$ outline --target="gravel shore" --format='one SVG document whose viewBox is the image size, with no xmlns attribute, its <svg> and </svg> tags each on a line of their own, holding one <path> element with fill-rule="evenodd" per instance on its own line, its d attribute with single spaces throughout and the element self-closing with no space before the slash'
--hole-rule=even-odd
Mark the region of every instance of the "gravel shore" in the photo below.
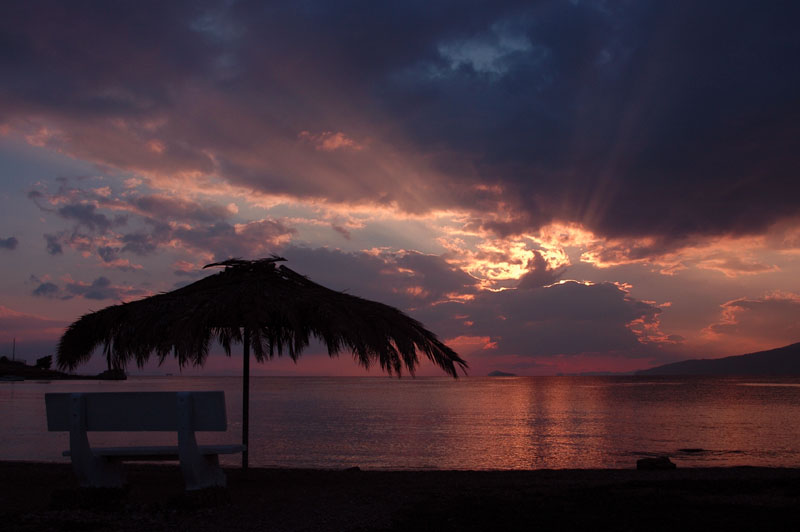
<svg viewBox="0 0 800 532">
<path fill-rule="evenodd" d="M 0 528 L 6 531 L 58 530 L 183 531 L 250 530 L 301 531 L 327 530 L 346 531 L 389 530 L 566 530 L 796 530 L 800 519 L 800 469 L 736 468 L 680 469 L 669 471 L 608 470 L 466 471 L 341 471 L 273 469 L 227 470 L 229 488 L 185 493 L 178 465 L 127 464 L 129 486 L 124 490 L 78 489 L 70 465 L 23 462 L 0 462 Z"/>
</svg>

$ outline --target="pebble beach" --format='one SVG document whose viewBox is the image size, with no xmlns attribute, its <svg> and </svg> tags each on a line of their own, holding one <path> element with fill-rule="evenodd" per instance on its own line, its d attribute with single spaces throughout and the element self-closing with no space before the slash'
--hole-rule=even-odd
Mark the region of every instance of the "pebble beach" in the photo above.
<svg viewBox="0 0 800 532">
<path fill-rule="evenodd" d="M 800 469 L 738 467 L 730 468 L 682 468 L 666 471 L 642 471 L 634 469 L 594 470 L 473 471 L 385 471 L 289 469 L 227 469 L 228 487 L 186 493 L 178 465 L 127 464 L 128 486 L 122 490 L 79 489 L 69 464 L 0 461 L 0 522 L 5 531 L 70 530 L 166 531 L 259 530 L 285 531 L 460 530 L 795 530 L 800 516 Z"/>
</svg>

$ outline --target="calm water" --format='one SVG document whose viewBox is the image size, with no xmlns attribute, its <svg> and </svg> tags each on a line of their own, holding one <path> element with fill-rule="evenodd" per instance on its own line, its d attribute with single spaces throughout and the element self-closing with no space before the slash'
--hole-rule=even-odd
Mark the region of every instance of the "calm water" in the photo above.
<svg viewBox="0 0 800 532">
<path fill-rule="evenodd" d="M 370 469 L 497 469 L 633 467 L 638 457 L 666 453 L 681 467 L 744 465 L 800 467 L 800 379 L 588 377 L 449 378 L 288 378 L 254 377 L 251 382 L 251 464 L 261 466 L 338 468 L 354 466 Z M 62 461 L 61 451 L 68 446 L 67 433 L 47 433 L 43 395 L 48 391 L 225 390 L 230 428 L 227 433 L 201 433 L 197 439 L 202 443 L 237 441 L 241 430 L 241 386 L 239 378 L 136 377 L 123 382 L 74 381 L 0 383 L 0 459 Z M 89 438 L 94 445 L 173 443 L 176 435 L 165 433 L 92 433 Z M 223 457 L 223 463 L 236 464 L 239 457 Z M 687 452 L 680 449 L 704 449 L 700 452 Z"/>
</svg>

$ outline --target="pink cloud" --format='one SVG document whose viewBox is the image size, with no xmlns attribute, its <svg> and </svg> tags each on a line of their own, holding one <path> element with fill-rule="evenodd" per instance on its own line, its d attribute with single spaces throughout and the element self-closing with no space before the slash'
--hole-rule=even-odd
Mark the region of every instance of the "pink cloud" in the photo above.
<svg viewBox="0 0 800 532">
<path fill-rule="evenodd" d="M 235 204 L 222 205 L 211 202 L 202 202 L 160 194 L 143 195 L 124 191 L 99 194 L 95 191 L 71 187 L 63 183 L 55 193 L 48 193 L 38 189 L 30 192 L 29 196 L 43 212 L 54 215 L 73 225 L 72 229 L 44 235 L 48 253 L 55 255 L 62 254 L 65 248 L 70 248 L 87 256 L 96 255 L 103 266 L 116 268 L 125 271 L 141 268 L 122 255 L 148 256 L 165 249 L 181 249 L 201 260 L 209 261 L 235 257 L 268 255 L 288 243 L 297 231 L 279 220 L 263 219 L 234 224 L 228 222 L 238 212 Z"/>
<path fill-rule="evenodd" d="M 297 136 L 302 140 L 310 143 L 318 150 L 330 152 L 346 149 L 353 150 L 360 150 L 364 149 L 364 145 L 358 143 L 346 135 L 342 132 L 335 132 L 327 131 L 317 134 L 313 134 L 307 131 L 303 131 Z"/>
<path fill-rule="evenodd" d="M 27 137 L 29 142 L 166 185 L 181 180 L 190 187 L 212 178 L 249 192 L 350 205 L 392 205 L 405 212 L 428 213 L 435 209 L 460 209 L 483 219 L 479 225 L 501 237 L 533 231 L 556 220 L 582 224 L 607 238 L 637 239 L 651 237 L 664 245 L 687 238 L 763 232 L 773 222 L 795 215 L 796 154 L 792 151 L 793 109 L 791 78 L 757 60 L 767 56 L 790 69 L 791 59 L 780 53 L 792 36 L 761 33 L 743 36 L 739 30 L 751 11 L 716 18 L 720 46 L 744 38 L 754 52 L 734 65 L 713 46 L 700 51 L 674 39 L 642 40 L 640 31 L 652 22 L 636 10 L 620 9 L 618 18 L 588 5 L 571 6 L 593 29 L 596 46 L 642 50 L 640 54 L 615 53 L 613 64 L 598 65 L 591 45 L 579 54 L 570 48 L 588 36 L 580 25 L 565 24 L 560 14 L 499 5 L 467 7 L 459 18 L 419 8 L 360 10 L 263 10 L 252 4 L 219 4 L 206 12 L 196 6 L 130 6 L 105 12 L 54 3 L 50 8 L 64 24 L 42 20 L 40 8 L 21 6 L 8 16 L 9 80 L 2 99 L 3 131 Z M 485 42 L 511 42 L 495 34 L 496 28 L 516 27 L 520 34 L 535 34 L 534 21 L 542 41 L 494 56 Z M 453 44 L 467 35 L 493 60 L 453 60 Z M 654 57 L 670 67 L 675 84 L 654 83 L 649 73 Z M 669 12 L 676 20 L 699 21 L 704 7 Z M 738 127 L 719 119 L 729 107 L 723 93 L 741 103 L 730 118 Z M 688 127 L 681 118 L 688 101 L 693 103 L 698 127 Z M 574 84 L 586 72 L 608 72 L 613 65 L 632 76 L 596 75 Z M 511 79 L 537 89 L 508 92 Z M 695 91 L 698 72 L 712 91 Z M 347 38 L 354 23 L 359 24 L 359 39 Z M 706 32 L 704 25 L 686 24 L 684 30 Z M 761 28 L 781 26 L 772 19 Z M 644 102 L 660 102 L 642 111 Z"/>
<path fill-rule="evenodd" d="M 0 305 L 0 341 L 3 345 L 4 352 L 6 345 L 15 338 L 19 344 L 26 342 L 52 342 L 58 339 L 68 324 L 59 320 L 55 320 L 38 315 L 25 313 Z"/>
<path fill-rule="evenodd" d="M 63 286 L 47 280 L 40 282 L 36 288 L 32 291 L 32 295 L 45 298 L 61 300 L 67 300 L 78 297 L 91 300 L 110 300 L 114 302 L 122 302 L 149 295 L 148 291 L 128 285 L 114 285 L 111 280 L 103 276 L 98 277 L 91 282 L 74 281 L 68 275 Z M 34 282 L 39 280 L 33 277 Z"/>
<path fill-rule="evenodd" d="M 800 294 L 778 292 L 758 298 L 741 298 L 732 300 L 721 305 L 722 312 L 719 320 L 705 328 L 704 332 L 708 338 L 728 347 L 729 352 L 734 354 L 777 347 L 800 341 Z"/>
</svg>

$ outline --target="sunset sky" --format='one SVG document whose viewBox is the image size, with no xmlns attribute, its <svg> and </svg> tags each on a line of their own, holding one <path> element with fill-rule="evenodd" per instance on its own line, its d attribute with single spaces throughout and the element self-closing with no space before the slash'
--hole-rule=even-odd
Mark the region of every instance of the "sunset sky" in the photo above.
<svg viewBox="0 0 800 532">
<path fill-rule="evenodd" d="M 421 321 L 469 361 L 472 376 L 497 369 L 527 375 L 639 369 L 687 358 L 727 356 L 800 342 L 800 2 L 550 0 L 535 2 L 256 2 L 252 1 L 6 2 L 0 22 L 0 352 L 10 356 L 14 337 L 18 356 L 29 361 L 52 352 L 65 326 L 88 311 L 172 289 L 209 274 L 202 265 L 232 257 L 284 256 L 289 267 L 326 286 L 397 306 Z M 253 368 L 264 375 L 365 375 L 348 357 L 329 361 L 315 346 L 298 361 L 275 360 Z M 236 372 L 241 361 L 213 355 L 204 372 Z M 442 374 L 425 365 L 419 375 Z M 87 369 L 103 369 L 99 359 Z"/>
</svg>

